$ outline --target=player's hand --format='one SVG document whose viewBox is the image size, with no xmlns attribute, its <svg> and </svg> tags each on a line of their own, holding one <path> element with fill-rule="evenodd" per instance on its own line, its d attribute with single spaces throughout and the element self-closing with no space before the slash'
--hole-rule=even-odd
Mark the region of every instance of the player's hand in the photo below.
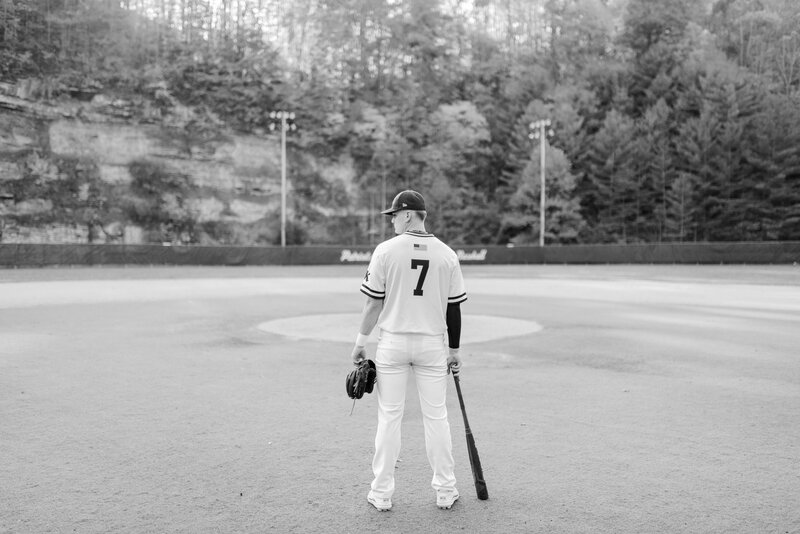
<svg viewBox="0 0 800 534">
<path fill-rule="evenodd" d="M 357 365 L 363 360 L 367 359 L 366 348 L 365 346 L 361 346 L 355 345 L 352 354 L 353 365 Z"/>
<path fill-rule="evenodd" d="M 454 376 L 458 376 L 460 372 L 461 366 L 461 360 L 458 348 L 449 348 L 449 352 L 447 360 L 448 368 L 448 372 L 452 372 Z"/>
</svg>

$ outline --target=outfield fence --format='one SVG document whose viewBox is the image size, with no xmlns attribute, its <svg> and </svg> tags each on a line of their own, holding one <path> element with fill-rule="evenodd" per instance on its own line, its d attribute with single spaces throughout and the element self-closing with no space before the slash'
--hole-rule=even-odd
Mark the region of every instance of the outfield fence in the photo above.
<svg viewBox="0 0 800 534">
<path fill-rule="evenodd" d="M 0 267 L 38 267 L 64 265 L 221 265 L 235 266 L 256 265 L 320 265 L 365 263 L 369 261 L 373 247 L 319 246 L 255 247 L 231 246 L 179 246 L 100 244 L 0 244 Z M 620 245 L 507 246 L 453 246 L 462 263 L 495 264 L 775 264 L 790 264 L 800 262 L 800 242 L 764 242 L 760 243 L 675 243 Z"/>
</svg>

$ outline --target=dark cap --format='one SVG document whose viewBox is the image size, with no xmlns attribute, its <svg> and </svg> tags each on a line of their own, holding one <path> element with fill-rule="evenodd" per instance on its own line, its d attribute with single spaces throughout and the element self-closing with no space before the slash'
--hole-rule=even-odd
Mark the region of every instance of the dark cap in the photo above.
<svg viewBox="0 0 800 534">
<path fill-rule="evenodd" d="M 412 190 L 406 190 L 399 193 L 394 199 L 391 208 L 380 212 L 385 215 L 391 215 L 402 210 L 421 211 L 425 211 L 425 200 L 421 194 Z"/>
</svg>

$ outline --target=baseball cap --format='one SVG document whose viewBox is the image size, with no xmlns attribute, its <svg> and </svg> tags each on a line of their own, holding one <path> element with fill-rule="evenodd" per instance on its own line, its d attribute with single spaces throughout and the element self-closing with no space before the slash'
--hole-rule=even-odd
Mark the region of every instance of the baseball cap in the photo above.
<svg viewBox="0 0 800 534">
<path fill-rule="evenodd" d="M 396 195 L 390 208 L 381 212 L 383 215 L 391 215 L 401 210 L 422 211 L 426 211 L 424 197 L 418 192 L 411 190 L 405 190 Z"/>
</svg>

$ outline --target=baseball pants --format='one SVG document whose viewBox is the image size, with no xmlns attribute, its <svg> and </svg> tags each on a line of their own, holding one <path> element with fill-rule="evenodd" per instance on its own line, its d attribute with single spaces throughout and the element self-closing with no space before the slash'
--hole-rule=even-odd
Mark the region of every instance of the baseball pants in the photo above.
<svg viewBox="0 0 800 534">
<path fill-rule="evenodd" d="M 452 452 L 452 443 L 446 404 L 447 376 L 447 355 L 443 335 L 394 334 L 383 331 L 380 336 L 376 352 L 378 419 L 373 466 L 374 479 L 371 485 L 372 492 L 378 497 L 391 498 L 395 488 L 395 468 L 401 447 L 401 426 L 409 373 L 414 372 L 423 419 L 427 456 L 433 472 L 431 485 L 435 490 L 455 488 L 454 463 Z"/>
</svg>

